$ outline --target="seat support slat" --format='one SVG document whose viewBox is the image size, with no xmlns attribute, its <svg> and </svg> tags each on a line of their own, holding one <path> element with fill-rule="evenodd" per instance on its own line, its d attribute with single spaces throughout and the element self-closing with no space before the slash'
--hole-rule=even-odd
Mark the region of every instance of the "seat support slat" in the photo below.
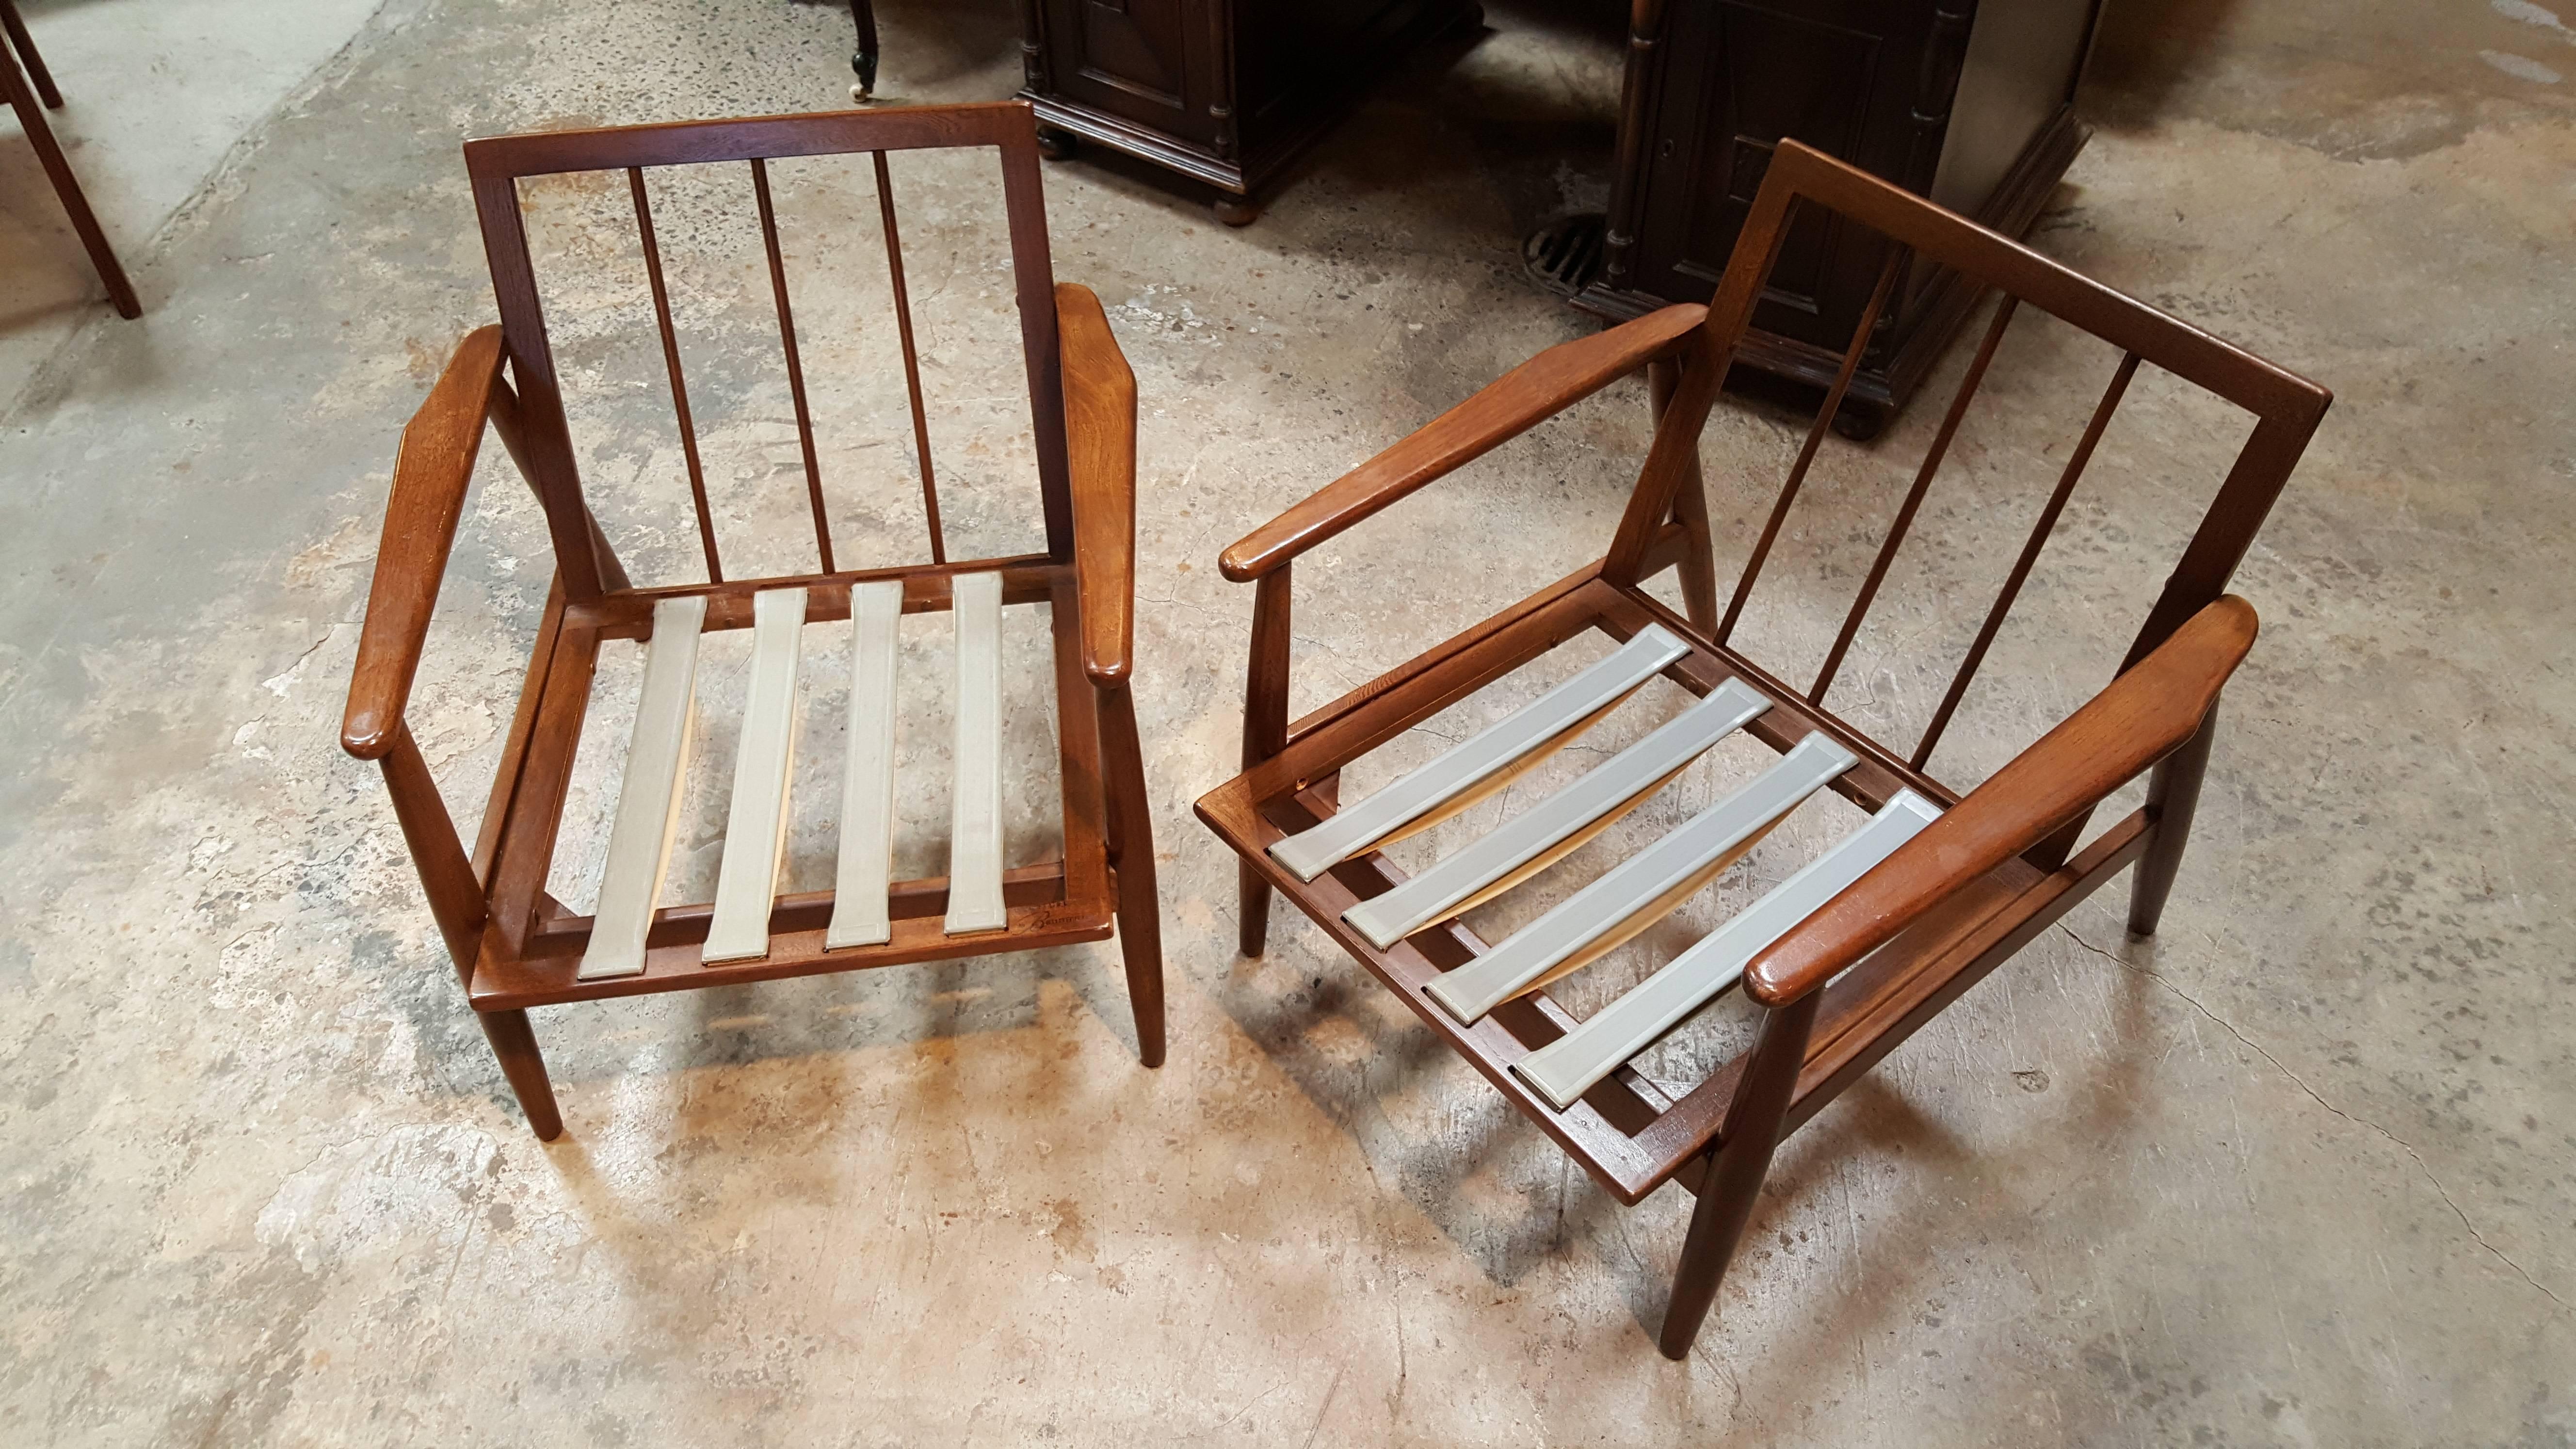
<svg viewBox="0 0 2576 1449">
<path fill-rule="evenodd" d="M 1658 672 L 1688 654 L 1687 646 L 1659 626 L 1649 626 L 1608 656 L 1364 800 L 1352 804 L 1311 829 L 1271 845 L 1270 855 L 1302 880 L 1311 881 L 1333 865 L 1363 851 L 1536 753 L 1563 743 Z"/>
<path fill-rule="evenodd" d="M 1508 999 L 1545 986 L 1616 948 L 1668 914 L 1740 858 L 1801 803 L 1857 762 L 1857 757 L 1821 735 L 1810 735 L 1761 775 L 1590 884 L 1496 946 L 1489 954 L 1431 983 L 1427 993 L 1462 1022 L 1472 1022 Z"/>
<path fill-rule="evenodd" d="M 806 609 L 805 589 L 765 590 L 754 597 L 753 659 L 712 921 L 701 959 L 707 964 L 763 958 L 770 952 L 769 920 L 785 838 L 788 784 L 791 776 L 801 639 Z"/>
<path fill-rule="evenodd" d="M 1939 810 L 1910 789 L 1901 793 L 1860 828 L 1566 1036 L 1510 1068 L 1545 1099 L 1563 1108 L 1738 980 L 1748 963 L 1939 816 Z"/>
<path fill-rule="evenodd" d="M 1000 783 L 1001 721 L 1000 635 L 1002 590 L 998 573 L 959 574 L 953 580 L 958 678 L 951 840 L 950 901 L 944 927 L 949 934 L 999 930 L 1007 923 L 1001 890 L 1002 858 Z"/>
<path fill-rule="evenodd" d="M 653 631 L 599 894 L 596 921 L 577 978 L 590 981 L 642 972 L 646 942 L 677 822 L 680 788 L 693 737 L 695 669 L 706 603 L 703 596 L 664 599 L 655 606 Z"/>
<path fill-rule="evenodd" d="M 852 591 L 852 658 L 835 905 L 825 941 L 827 951 L 885 943 L 890 939 L 889 896 L 892 856 L 898 632 L 905 590 L 900 580 L 881 580 L 855 585 Z"/>
<path fill-rule="evenodd" d="M 1344 919 L 1382 949 L 1423 926 L 1469 909 L 1570 852 L 1653 792 L 1717 742 L 1770 708 L 1767 699 L 1739 682 L 1730 681 L 1657 730 L 1536 805 L 1450 855 L 1400 887 L 1352 908 Z"/>
</svg>

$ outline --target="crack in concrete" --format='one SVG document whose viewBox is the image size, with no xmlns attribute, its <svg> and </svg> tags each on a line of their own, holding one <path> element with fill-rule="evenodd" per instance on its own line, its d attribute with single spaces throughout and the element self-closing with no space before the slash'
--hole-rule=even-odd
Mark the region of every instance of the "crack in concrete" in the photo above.
<svg viewBox="0 0 2576 1449">
<path fill-rule="evenodd" d="M 2413 1145 L 2376 1122 L 2355 1116 L 2332 1104 L 2269 1051 L 2156 970 L 2132 963 L 2090 942 L 2062 923 L 2056 927 L 2082 948 L 2109 961 L 2121 969 L 2150 978 L 2224 1030 L 2271 1065 L 2320 1107 L 2343 1120 L 2368 1129 L 2403 1149 L 2476 1243 L 2564 1311 L 2571 1306 L 2485 1237 Z"/>
</svg>

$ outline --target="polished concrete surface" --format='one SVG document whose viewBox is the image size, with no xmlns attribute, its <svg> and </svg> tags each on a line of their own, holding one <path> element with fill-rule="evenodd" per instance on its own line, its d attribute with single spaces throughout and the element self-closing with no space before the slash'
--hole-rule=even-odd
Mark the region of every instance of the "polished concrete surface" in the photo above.
<svg viewBox="0 0 2576 1449">
<path fill-rule="evenodd" d="M 1246 231 L 1146 171 L 1084 157 L 1046 171 L 1056 270 L 1108 302 L 1143 395 L 1137 687 L 1153 777 L 1172 1008 L 1170 1063 L 1140 1069 L 1112 946 L 538 1013 L 569 1132 L 534 1140 L 460 1002 L 376 777 L 335 746 L 395 437 L 457 336 L 492 311 L 456 141 L 479 132 L 838 105 L 848 22 L 835 6 L 450 0 L 238 9 L 274 64 L 123 72 L 71 38 L 178 6 L 32 4 L 149 314 L 21 301 L 50 198 L 20 160 L 0 161 L 10 274 L 0 425 L 0 1336 L 0 1437 L 13 1444 L 1878 1443 L 2563 1444 L 2576 1434 L 2576 1066 L 2565 919 L 2576 890 L 2576 614 L 2565 583 L 2576 510 L 2576 42 L 2541 5 L 2203 0 L 2119 8 L 2086 109 L 2099 123 L 2034 244 L 2334 387 L 2340 399 L 2238 579 L 2267 628 L 2230 695 L 2199 831 L 2160 937 L 2126 941 L 2113 890 L 1966 997 L 1789 1145 L 1693 1357 L 1671 1364 L 1651 1344 L 1688 1205 L 1676 1189 L 1622 1211 L 1306 923 L 1283 916 L 1261 961 L 1234 953 L 1233 863 L 1187 811 L 1232 765 L 1249 594 L 1215 575 L 1224 543 L 1537 349 L 1586 329 L 1520 280 L 1515 238 L 1551 213 L 1601 201 L 1618 35 L 1520 6 L 1407 68 Z M 1646 439 L 1641 388 L 1623 384 L 1300 563 L 1297 702 L 1319 702 L 1597 551 Z M 2152 374 L 2112 431 L 1938 770 L 1973 781 L 2102 681 L 2241 432 Z M 2062 330 L 2018 324 L 1834 699 L 1871 725 L 1920 724 L 2014 543 L 2116 359 Z M 694 542 L 620 185 L 529 189 L 588 477 L 638 574 L 688 577 Z M 944 491 L 958 547 L 1010 547 L 1030 523 L 990 177 L 966 160 L 897 159 Z M 822 165 L 781 168 L 781 210 L 843 549 L 888 562 L 920 547 L 867 181 Z M 742 180 L 656 177 L 721 527 L 750 563 L 795 566 L 802 493 Z M 536 512 L 493 448 L 458 544 L 413 722 L 470 833 L 548 574 Z M 1816 659 L 1936 419 L 1918 406 L 1869 449 L 1833 444 L 1748 618 L 1749 640 L 1793 671 Z M 994 97 L 1016 83 L 1010 7 L 883 5 L 890 101 Z M 1799 432 L 1790 414 L 1730 401 L 1705 442 L 1719 534 L 1739 557 Z M 1823 819 L 1777 840 L 1567 996 L 1580 1008 L 1669 955 L 1815 847 Z M 910 859 L 935 866 L 945 806 L 936 728 L 906 740 Z M 609 785 L 590 751 L 557 888 L 581 900 Z M 1730 1007 L 1647 1063 L 1683 1083 L 1743 1030 Z M 1396 742 L 1382 772 L 1507 705 L 1520 680 Z M 1633 829 L 1667 823 L 1749 764 L 1733 754 L 1688 777 Z M 790 872 L 829 870 L 819 825 L 800 815 Z M 1568 887 L 1555 879 L 1478 919 L 1499 930 Z M 683 874 L 713 869 L 705 824 L 683 826 Z M 831 794 L 830 719 L 806 755 Z M 945 642 L 907 635 L 928 679 Z"/>
</svg>

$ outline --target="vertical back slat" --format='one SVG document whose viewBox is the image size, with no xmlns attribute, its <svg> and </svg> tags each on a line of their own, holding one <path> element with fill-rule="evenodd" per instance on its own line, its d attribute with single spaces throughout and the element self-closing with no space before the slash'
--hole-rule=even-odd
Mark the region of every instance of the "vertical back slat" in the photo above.
<svg viewBox="0 0 2576 1449">
<path fill-rule="evenodd" d="M 1717 643 L 1727 642 L 1790 509 L 1856 372 L 1878 319 L 1909 254 L 1903 247 L 1891 247 L 1887 262 L 1857 326 L 1835 377 L 1767 522 L 1741 573 L 1735 591 L 1715 633 Z"/>
<path fill-rule="evenodd" d="M 1901 544 L 1973 398 L 1980 385 L 2000 341 L 2019 304 L 2019 298 L 2006 294 L 1981 342 L 1861 588 L 1806 698 L 1820 705 Z"/>
<path fill-rule="evenodd" d="M 871 152 L 881 215 L 881 226 L 887 254 L 892 298 L 896 314 L 933 563 L 946 563 L 943 529 L 936 490 L 916 348 L 888 164 L 884 152 Z"/>
<path fill-rule="evenodd" d="M 710 582 L 722 583 L 723 579 L 701 462 L 669 304 L 666 285 L 641 167 L 629 166 L 627 170 L 656 319 Z"/>
<path fill-rule="evenodd" d="M 1910 761 L 1911 768 L 1922 770 L 2012 606 L 2130 382 L 2141 359 L 2136 352 L 2125 352 L 2113 379 L 2101 399 L 1986 618 Z"/>
<path fill-rule="evenodd" d="M 765 161 L 755 156 L 750 163 L 780 332 L 822 573 L 835 572 L 827 512 L 820 483 L 815 438 L 806 394 L 797 339 Z"/>
</svg>

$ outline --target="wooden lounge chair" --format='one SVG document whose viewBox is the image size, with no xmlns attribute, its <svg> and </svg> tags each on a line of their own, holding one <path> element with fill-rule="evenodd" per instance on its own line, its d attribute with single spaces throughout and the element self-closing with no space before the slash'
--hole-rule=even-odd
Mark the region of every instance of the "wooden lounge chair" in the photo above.
<svg viewBox="0 0 2576 1449">
<path fill-rule="evenodd" d="M 1200 799 L 1197 812 L 1242 857 L 1242 950 L 1262 953 L 1270 893 L 1283 892 L 1623 1204 L 1676 1180 L 1698 1196 L 1660 1341 L 1668 1356 L 1685 1355 L 1710 1305 L 1778 1143 L 1954 999 L 2088 895 L 2134 864 L 2130 929 L 2151 934 L 2175 878 L 2211 743 L 2216 696 L 2256 633 L 2253 610 L 2223 590 L 2330 401 L 2324 390 L 1816 150 L 1781 144 L 1710 307 L 1676 306 L 1547 351 L 1224 551 L 1223 574 L 1256 585 L 1241 775 Z M 1291 725 L 1286 713 L 1291 563 L 1299 554 L 1624 375 L 1647 368 L 1659 423 L 1607 556 Z M 2254 415 L 2254 428 L 2108 687 L 1982 784 L 1960 791 L 1927 773 L 1929 760 L 2139 365 L 2147 361 Z M 2040 307 L 2118 350 L 2111 380 L 1929 724 L 1910 749 L 1872 738 L 1825 707 L 1828 690 L 2017 307 Z M 1920 265 L 1952 269 L 2004 297 L 1813 684 L 1796 689 L 1729 641 L 1894 286 Z M 1791 223 L 1841 226 L 1842 244 L 1884 250 L 1882 280 L 1722 611 L 1697 451 L 1704 422 Z M 1870 811 L 1870 820 L 1635 987 L 1580 1021 L 1543 990 L 1666 916 L 1820 789 Z M 1496 943 L 1481 941 L 1460 915 L 1546 869 L 1736 729 L 1781 752 L 1777 765 Z M 1703 699 L 1646 737 L 1409 878 L 1380 848 L 1489 795 L 1659 674 Z M 1621 643 L 1619 649 L 1364 800 L 1339 800 L 1342 769 L 1441 710 L 1592 629 Z M 1752 1047 L 1690 1089 L 1671 1094 L 1628 1064 L 1714 998 L 1739 986 L 1759 1010 Z M 2151 770 L 2144 805 L 2075 849 L 2092 809 L 2115 789 Z M 1686 618 L 1640 586 L 1676 566 Z"/>
<path fill-rule="evenodd" d="M 570 131 L 475 140 L 465 147 L 502 320 L 468 335 L 404 435 L 344 722 L 343 747 L 382 766 L 398 818 L 467 995 L 537 1135 L 551 1140 L 562 1126 L 526 1012 L 537 1006 L 1097 941 L 1120 936 L 1142 1060 L 1159 1066 L 1164 1052 L 1159 927 L 1142 768 L 1130 690 L 1135 385 L 1094 296 L 1052 278 L 1030 107 L 1007 103 Z M 918 433 L 932 562 L 868 571 L 836 569 L 765 163 L 780 157 L 873 153 L 912 415 L 921 429 L 921 394 L 885 152 L 926 147 L 994 148 L 1001 168 L 1047 546 L 1042 554 L 961 561 L 945 558 L 926 438 Z M 635 588 L 585 503 L 523 230 L 519 178 L 620 168 L 631 190 L 710 583 Z M 760 214 L 814 525 L 816 572 L 729 580 L 717 551 L 642 168 L 747 162 Z M 477 843 L 461 846 L 403 713 L 485 425 L 495 429 L 544 507 L 556 573 Z M 901 614 L 951 610 L 960 643 L 950 871 L 943 877 L 891 881 L 895 636 Z M 835 891 L 777 893 L 803 625 L 847 619 L 854 672 Z M 700 633 L 750 627 L 753 661 L 715 900 L 659 904 L 691 723 Z M 1062 858 L 1004 870 L 1000 818 L 1001 609 L 1049 604 L 1062 791 Z M 648 640 L 642 687 L 594 916 L 569 913 L 545 889 L 602 640 Z"/>
</svg>

